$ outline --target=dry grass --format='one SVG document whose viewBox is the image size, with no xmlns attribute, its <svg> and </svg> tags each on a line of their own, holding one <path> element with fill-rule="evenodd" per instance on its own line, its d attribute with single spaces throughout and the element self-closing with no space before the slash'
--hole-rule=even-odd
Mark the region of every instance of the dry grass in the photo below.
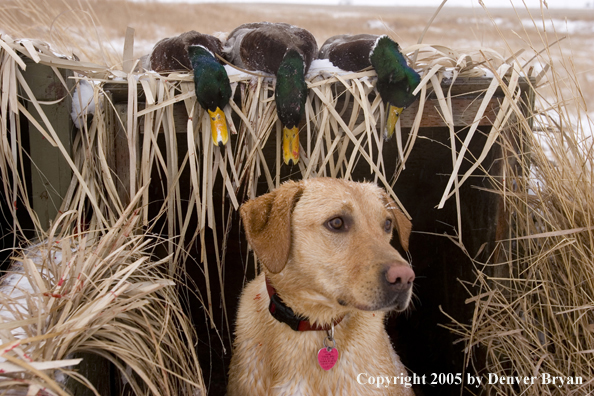
<svg viewBox="0 0 594 396">
<path fill-rule="evenodd" d="M 476 349 L 479 345 L 487 355 L 487 364 L 482 374 L 495 373 L 501 376 L 538 377 L 534 384 L 495 384 L 487 387 L 488 394 L 523 395 L 584 395 L 594 393 L 594 371 L 591 363 L 594 350 L 594 255 L 594 196 L 593 184 L 594 156 L 593 123 L 587 114 L 589 101 L 575 69 L 570 48 L 558 49 L 552 45 L 536 58 L 540 64 L 549 65 L 550 69 L 539 83 L 536 95 L 536 111 L 534 119 L 527 119 L 516 111 L 516 122 L 510 124 L 512 133 L 502 134 L 500 142 L 508 151 L 504 179 L 494 179 L 495 193 L 501 196 L 507 208 L 509 234 L 488 262 L 475 262 L 476 280 L 467 284 L 480 290 L 466 301 L 475 305 L 474 320 L 469 324 L 455 323 L 448 327 L 462 337 L 468 363 L 472 364 Z M 564 378 L 565 384 L 548 384 L 540 377 L 544 373 Z M 567 377 L 581 378 L 581 383 L 567 384 Z"/>
<path fill-rule="evenodd" d="M 0 328 L 0 368 L 3 374 L 0 383 L 0 392 L 28 392 L 33 395 L 42 390 L 51 395 L 68 395 L 56 379 L 66 376 L 81 382 L 98 394 L 91 384 L 75 369 L 80 360 L 71 358 L 78 353 L 97 354 L 111 361 L 118 369 L 135 394 L 170 395 L 204 395 L 201 371 L 194 351 L 195 333 L 192 325 L 182 310 L 175 281 L 161 268 L 172 259 L 155 260 L 149 255 L 154 243 L 143 234 L 134 234 L 138 227 L 139 218 L 134 201 L 107 233 L 94 231 L 80 232 L 83 226 L 75 209 L 62 214 L 49 232 L 48 238 L 16 254 L 9 276 L 0 288 L 0 298 L 3 303 Z"/>
<path fill-rule="evenodd" d="M 492 90 L 501 84 L 507 93 L 487 144 L 501 144 L 509 149 L 505 180 L 493 180 L 507 205 L 512 230 L 508 241 L 501 241 L 500 255 L 488 263 L 476 263 L 477 283 L 484 292 L 468 300 L 476 303 L 475 321 L 471 324 L 450 324 L 466 344 L 470 363 L 476 344 L 488 348 L 488 372 L 525 375 L 543 372 L 592 378 L 588 357 L 593 349 L 592 282 L 592 143 L 584 117 L 591 94 L 585 87 L 588 36 L 579 32 L 557 45 L 562 33 L 542 29 L 540 16 L 526 12 L 444 9 L 423 39 L 423 43 L 436 42 L 442 46 L 414 45 L 434 10 L 241 5 L 171 5 L 109 1 L 109 6 L 53 0 L 38 2 L 20 0 L 1 7 L 0 16 L 8 22 L 4 28 L 15 37 L 35 37 L 49 42 L 58 51 L 78 54 L 82 60 L 100 65 L 85 78 L 108 77 L 121 68 L 122 36 L 126 26 L 136 27 L 137 55 L 144 53 L 160 38 L 191 29 L 207 32 L 228 31 L 242 22 L 262 20 L 288 21 L 310 29 L 321 43 L 327 36 L 348 31 L 390 32 L 412 56 L 425 77 L 419 89 L 422 103 L 430 90 L 436 91 L 440 111 L 446 121 L 453 119 L 450 94 L 440 89 L 446 66 L 454 79 L 465 73 L 476 73 L 479 63 L 495 74 Z M 158 216 L 167 219 L 167 235 L 178 235 L 180 240 L 198 241 L 205 252 L 205 232 L 209 229 L 225 241 L 232 213 L 241 201 L 240 191 L 254 197 L 258 181 L 272 189 L 280 183 L 280 136 L 269 80 L 241 75 L 232 77 L 233 88 L 242 92 L 241 103 L 231 102 L 229 109 L 241 120 L 230 128 L 237 133 L 237 144 L 220 149 L 210 145 L 207 119 L 196 103 L 190 76 L 178 73 L 165 79 L 152 75 L 138 75 L 141 86 L 123 81 L 131 98 L 136 98 L 139 87 L 148 99 L 146 108 L 142 109 L 131 99 L 124 110 L 127 116 L 113 125 L 106 122 L 117 110 L 103 95 L 101 83 L 95 86 L 95 100 L 102 103 L 92 123 L 77 136 L 71 166 L 75 175 L 61 211 L 77 216 L 79 226 L 84 215 L 99 245 L 117 241 L 136 247 L 131 262 L 112 261 L 121 275 L 143 259 L 143 236 L 116 239 L 118 221 L 137 219 L 149 230 L 158 222 L 147 215 L 149 197 L 146 189 L 153 169 L 159 173 L 166 196 Z M 399 144 L 400 160 L 396 169 L 385 169 L 382 156 L 383 107 L 379 98 L 372 99 L 374 71 L 341 76 L 316 77 L 310 81 L 302 162 L 298 162 L 300 177 L 326 175 L 350 178 L 352 168 L 360 161 L 371 169 L 375 178 L 393 194 L 391 175 L 397 174 L 412 149 L 423 113 L 418 112 L 409 140 Z M 4 48 L 2 52 L 2 95 L 2 173 L 6 197 L 26 196 L 25 184 L 18 178 L 17 135 L 3 133 L 19 121 L 15 87 L 20 84 L 17 60 Z M 142 152 L 132 152 L 132 182 L 125 187 L 137 199 L 127 212 L 118 194 L 118 181 L 109 177 L 108 152 L 112 148 L 106 138 L 118 124 L 126 133 L 131 148 L 142 140 Z M 537 119 L 527 119 L 520 111 L 516 76 L 538 75 Z M 188 253 L 172 239 L 165 242 L 170 257 L 165 263 L 169 270 L 158 274 L 166 281 L 174 278 L 188 259 Z M 534 395 L 592 391 L 590 383 L 587 388 L 534 388 L 492 387 L 494 393 Z M 224 244 L 219 246 L 214 238 L 217 274 L 209 274 L 206 253 L 199 257 L 208 285 L 217 281 L 223 290 Z M 213 193 L 216 180 L 223 181 L 221 195 L 231 200 L 231 209 L 222 211 L 223 223 L 214 221 L 221 209 L 214 206 Z M 468 176 L 454 173 L 443 198 L 459 200 L 458 189 Z M 185 169 L 191 172 L 189 205 L 180 194 L 179 176 Z M 173 103 L 183 103 L 190 116 L 184 126 L 173 123 Z M 185 372 L 164 373 L 160 359 L 154 359 L 154 377 L 170 381 Z M 175 334 L 144 318 L 134 324 L 154 329 L 148 334 Z M 274 161 L 266 161 L 262 148 L 269 140 L 278 153 Z M 355 107 L 352 116 L 336 104 L 342 96 Z M 189 151 L 178 158 L 177 139 L 187 139 Z M 488 278 L 483 266 L 496 264 L 500 276 Z M 212 318 L 213 300 L 209 289 L 203 303 Z M 57 275 L 43 281 L 46 290 L 55 290 Z M 466 158 L 453 147 L 453 167 Z M 592 15 L 583 12 L 568 17 L 590 22 Z M 27 49 L 7 39 L 7 46 L 26 54 Z M 377 30 L 367 22 L 380 19 L 386 26 Z M 154 341 L 143 348 L 158 357 Z M 80 250 L 82 234 L 70 244 Z M 165 138 L 165 147 L 156 143 L 160 132 Z M 162 306 L 160 296 L 146 306 Z M 195 231 L 187 228 L 193 219 L 199 224 Z M 61 61 L 63 66 L 76 68 L 76 62 Z M 507 83 L 501 79 L 508 71 L 512 74 Z M 525 62 L 544 49 L 529 65 Z M 541 134 L 532 134 L 531 122 Z M 42 126 L 51 140 L 51 128 Z M 469 125 L 468 140 L 476 128 Z M 141 119 L 144 134 L 137 134 Z M 457 140 L 450 122 L 452 142 Z M 191 345 L 189 338 L 177 346 Z M 185 383 L 202 384 L 198 378 Z"/>
<path fill-rule="evenodd" d="M 476 280 L 473 284 L 481 291 L 466 301 L 475 305 L 474 321 L 468 325 L 458 323 L 450 328 L 461 336 L 466 345 L 467 358 L 471 363 L 476 346 L 482 346 L 487 354 L 487 365 L 483 373 L 496 373 L 504 376 L 539 377 L 533 386 L 522 384 L 516 386 L 496 384 L 490 387 L 491 394 L 522 395 L 584 395 L 594 393 L 594 373 L 591 362 L 594 351 L 594 307 L 591 300 L 594 295 L 594 215 L 592 182 L 593 144 L 589 131 L 591 123 L 580 126 L 545 118 L 538 121 L 538 125 L 544 132 L 534 135 L 523 129 L 521 145 L 526 151 L 509 157 L 513 164 L 507 169 L 507 177 L 503 184 L 501 180 L 494 181 L 508 208 L 510 231 L 508 240 L 500 241 L 499 254 L 486 263 L 475 262 Z M 540 377 L 541 373 L 564 377 L 582 377 L 583 385 L 544 385 Z M 561 116 L 576 103 L 562 103 L 557 108 Z M 517 141 L 504 141 L 510 148 L 516 147 Z"/>
</svg>

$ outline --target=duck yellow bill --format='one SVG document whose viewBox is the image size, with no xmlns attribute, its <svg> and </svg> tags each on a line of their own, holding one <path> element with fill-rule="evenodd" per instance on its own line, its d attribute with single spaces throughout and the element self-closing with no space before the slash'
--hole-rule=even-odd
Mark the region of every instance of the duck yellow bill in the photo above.
<svg viewBox="0 0 594 396">
<path fill-rule="evenodd" d="M 284 163 L 288 165 L 295 165 L 299 160 L 299 131 L 297 127 L 289 128 L 283 126 L 283 153 Z"/>
<path fill-rule="evenodd" d="M 218 107 L 214 112 L 208 111 L 210 119 L 211 131 L 212 139 L 214 144 L 220 147 L 226 144 L 229 138 L 228 133 L 226 118 L 224 112 Z"/>
<path fill-rule="evenodd" d="M 386 124 L 386 128 L 384 132 L 384 136 L 387 141 L 393 136 L 395 129 L 396 124 L 404 108 L 394 106 L 388 103 L 386 106 L 386 111 L 388 115 Z"/>
</svg>

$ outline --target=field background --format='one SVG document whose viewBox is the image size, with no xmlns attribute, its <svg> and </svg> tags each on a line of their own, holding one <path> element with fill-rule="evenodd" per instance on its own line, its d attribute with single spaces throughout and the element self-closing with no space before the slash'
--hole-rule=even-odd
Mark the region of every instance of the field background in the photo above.
<svg viewBox="0 0 594 396">
<path fill-rule="evenodd" d="M 344 33 L 365 33 L 388 34 L 403 47 L 416 44 L 438 7 L 376 7 L 241 3 L 210 4 L 164 3 L 149 1 L 136 2 L 116 0 L 79 1 L 75 0 L 2 0 L 0 4 L 0 31 L 18 38 L 38 38 L 50 43 L 52 47 L 68 55 L 74 53 L 82 60 L 88 60 L 120 69 L 126 28 L 130 26 L 135 29 L 134 56 L 139 57 L 148 53 L 158 40 L 190 30 L 221 35 L 221 37 L 242 23 L 260 21 L 287 22 L 306 28 L 312 32 L 320 45 L 332 35 Z M 515 8 L 451 7 L 447 5 L 440 11 L 423 38 L 424 43 L 443 45 L 462 53 L 484 48 L 490 48 L 507 57 L 523 49 L 520 59 L 530 60 L 536 52 L 561 39 L 560 43 L 550 46 L 552 60 L 561 60 L 566 69 L 572 71 L 582 88 L 583 112 L 575 115 L 577 121 L 588 113 L 587 104 L 594 98 L 594 75 L 591 60 L 594 56 L 594 8 L 574 9 L 526 9 L 522 1 L 512 1 Z M 536 73 L 545 66 L 538 63 L 533 64 Z"/>
</svg>

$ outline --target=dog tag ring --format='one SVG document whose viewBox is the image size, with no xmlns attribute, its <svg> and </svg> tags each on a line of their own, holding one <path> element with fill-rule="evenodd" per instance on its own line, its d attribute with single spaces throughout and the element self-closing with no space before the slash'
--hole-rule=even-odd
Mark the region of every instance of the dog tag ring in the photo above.
<svg viewBox="0 0 594 396">
<path fill-rule="evenodd" d="M 327 371 L 333 368 L 337 361 L 339 356 L 339 352 L 336 347 L 336 343 L 334 339 L 334 327 L 332 324 L 332 330 L 324 340 L 324 347 L 318 351 L 318 362 L 321 368 Z M 332 341 L 332 346 L 328 345 Z"/>
</svg>

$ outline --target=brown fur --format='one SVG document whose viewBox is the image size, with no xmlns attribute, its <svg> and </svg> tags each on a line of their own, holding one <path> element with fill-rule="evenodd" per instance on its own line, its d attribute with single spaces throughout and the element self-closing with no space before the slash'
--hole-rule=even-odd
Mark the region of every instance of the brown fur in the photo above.
<svg viewBox="0 0 594 396">
<path fill-rule="evenodd" d="M 370 183 L 357 183 L 334 179 L 319 178 L 305 181 L 285 183 L 277 190 L 247 202 L 241 208 L 241 215 L 248 240 L 263 264 L 263 273 L 247 285 L 242 295 L 237 320 L 236 337 L 231 365 L 228 392 L 228 396 L 267 395 L 385 395 L 408 396 L 413 394 L 412 390 L 403 386 L 376 387 L 357 383 L 357 374 L 364 373 L 373 376 L 406 376 L 406 370 L 393 350 L 384 327 L 385 313 L 391 310 L 405 310 L 412 293 L 409 286 L 394 294 L 386 283 L 386 268 L 408 269 L 409 265 L 390 243 L 392 231 L 383 227 L 389 218 L 397 230 L 401 246 L 407 249 L 411 224 L 382 189 Z M 336 346 L 340 354 L 338 361 L 331 370 L 325 371 L 317 364 L 317 354 L 327 334 L 323 331 L 298 332 L 273 318 L 268 310 L 269 298 L 264 284 L 267 276 L 281 299 L 298 314 L 305 316 L 313 323 L 327 325 L 343 317 L 335 329 Z M 328 229 L 328 221 L 338 216 L 343 218 L 346 229 L 339 232 Z"/>
</svg>

